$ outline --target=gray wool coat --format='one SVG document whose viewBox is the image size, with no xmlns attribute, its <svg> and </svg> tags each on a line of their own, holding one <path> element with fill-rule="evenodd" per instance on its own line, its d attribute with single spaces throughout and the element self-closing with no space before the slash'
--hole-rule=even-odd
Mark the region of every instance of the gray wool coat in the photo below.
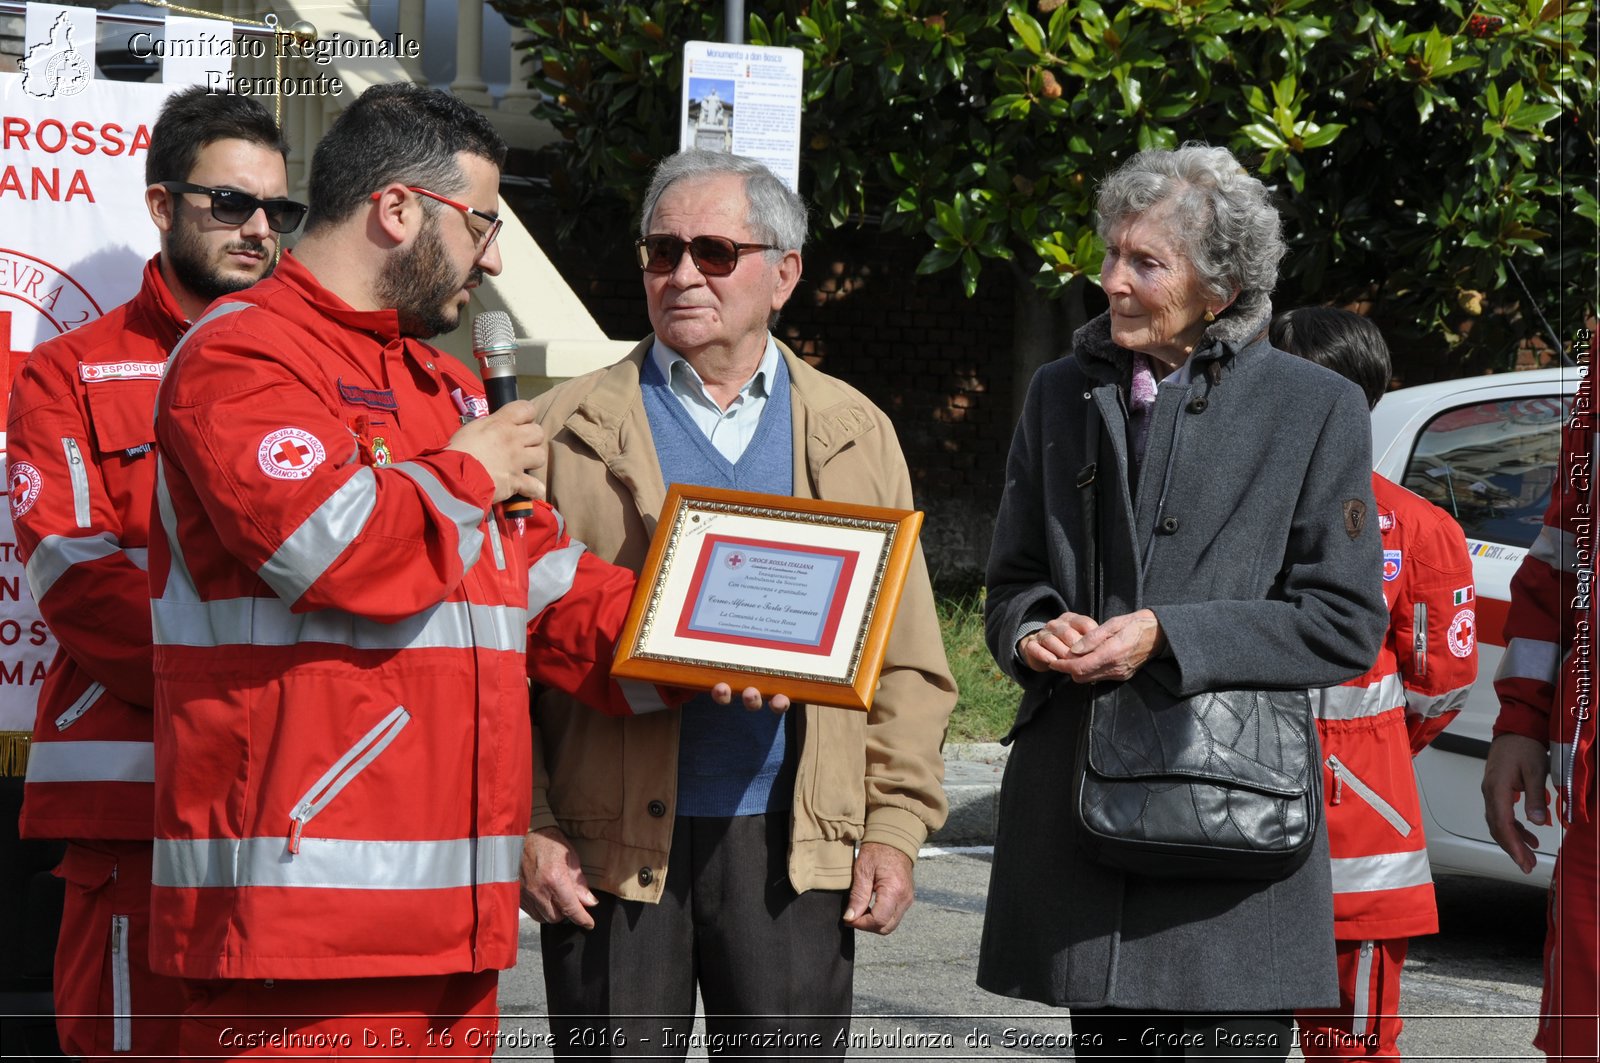
<svg viewBox="0 0 1600 1063">
<path fill-rule="evenodd" d="M 1369 414 L 1359 388 L 1333 373 L 1275 349 L 1264 339 L 1270 308 L 1247 314 L 1236 308 L 1213 324 L 1193 356 L 1190 384 L 1160 388 L 1136 491 L 1130 490 L 1125 400 L 1132 355 L 1113 344 L 1104 314 L 1076 332 L 1071 355 L 1043 366 L 1033 379 L 1011 449 L 987 576 L 986 632 L 995 660 L 1025 687 L 1000 796 L 999 823 L 977 982 L 992 992 L 1058 1005 L 1203 1012 L 1275 1011 L 1337 1004 L 1330 872 L 1324 831 L 1307 863 L 1283 881 L 1265 882 L 1140 877 L 1101 867 L 1079 852 L 1068 796 L 1087 688 L 1057 675 L 1034 674 L 1018 661 L 1013 648 L 1020 635 L 1067 610 L 1089 612 L 1082 592 L 1079 472 L 1086 462 L 1085 406 L 1093 401 L 1101 417 L 1098 467 L 1105 619 L 1146 607 L 1156 612 L 1170 647 L 1130 681 L 1159 683 L 1177 696 L 1234 685 L 1288 688 L 1331 685 L 1364 673 L 1375 659 L 1388 620 L 1379 580 L 1381 549 L 1371 490 Z"/>
</svg>

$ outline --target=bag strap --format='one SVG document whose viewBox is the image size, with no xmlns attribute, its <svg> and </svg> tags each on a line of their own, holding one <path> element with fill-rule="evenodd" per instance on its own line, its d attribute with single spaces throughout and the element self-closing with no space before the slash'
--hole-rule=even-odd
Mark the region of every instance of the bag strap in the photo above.
<svg viewBox="0 0 1600 1063">
<path fill-rule="evenodd" d="M 1098 408 L 1091 392 L 1085 392 L 1085 445 L 1084 452 L 1087 462 L 1079 471 L 1076 482 L 1080 492 L 1080 512 L 1084 532 L 1082 553 L 1084 561 L 1082 583 L 1088 598 L 1088 615 L 1100 621 L 1101 599 L 1101 571 L 1098 546 L 1097 480 L 1100 437 L 1100 420 Z"/>
</svg>

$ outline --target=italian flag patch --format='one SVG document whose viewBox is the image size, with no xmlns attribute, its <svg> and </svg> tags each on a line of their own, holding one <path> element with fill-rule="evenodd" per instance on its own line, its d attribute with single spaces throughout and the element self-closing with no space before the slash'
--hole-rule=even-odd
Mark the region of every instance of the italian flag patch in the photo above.
<svg viewBox="0 0 1600 1063">
<path fill-rule="evenodd" d="M 1458 607 L 1466 604 L 1472 601 L 1474 597 L 1473 586 L 1469 586 L 1455 590 L 1453 597 L 1453 605 Z"/>
</svg>

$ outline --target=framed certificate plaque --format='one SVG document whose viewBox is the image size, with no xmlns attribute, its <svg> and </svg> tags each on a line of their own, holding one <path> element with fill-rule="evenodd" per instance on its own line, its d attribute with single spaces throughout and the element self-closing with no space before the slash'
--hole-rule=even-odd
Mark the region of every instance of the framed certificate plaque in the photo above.
<svg viewBox="0 0 1600 1063">
<path fill-rule="evenodd" d="M 736 690 L 749 685 L 799 701 L 865 710 L 871 706 L 889 635 L 923 518 L 920 512 L 672 484 L 633 599 L 612 670 L 614 676 L 700 690 L 725 681 Z"/>
</svg>

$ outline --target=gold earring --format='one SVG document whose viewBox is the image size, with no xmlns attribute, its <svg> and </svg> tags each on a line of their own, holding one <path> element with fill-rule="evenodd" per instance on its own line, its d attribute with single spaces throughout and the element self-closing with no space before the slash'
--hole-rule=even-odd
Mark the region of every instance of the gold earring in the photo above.
<svg viewBox="0 0 1600 1063">
<path fill-rule="evenodd" d="M 1215 322 L 1215 314 L 1208 309 L 1204 315 L 1204 320 L 1208 323 Z"/>
</svg>

